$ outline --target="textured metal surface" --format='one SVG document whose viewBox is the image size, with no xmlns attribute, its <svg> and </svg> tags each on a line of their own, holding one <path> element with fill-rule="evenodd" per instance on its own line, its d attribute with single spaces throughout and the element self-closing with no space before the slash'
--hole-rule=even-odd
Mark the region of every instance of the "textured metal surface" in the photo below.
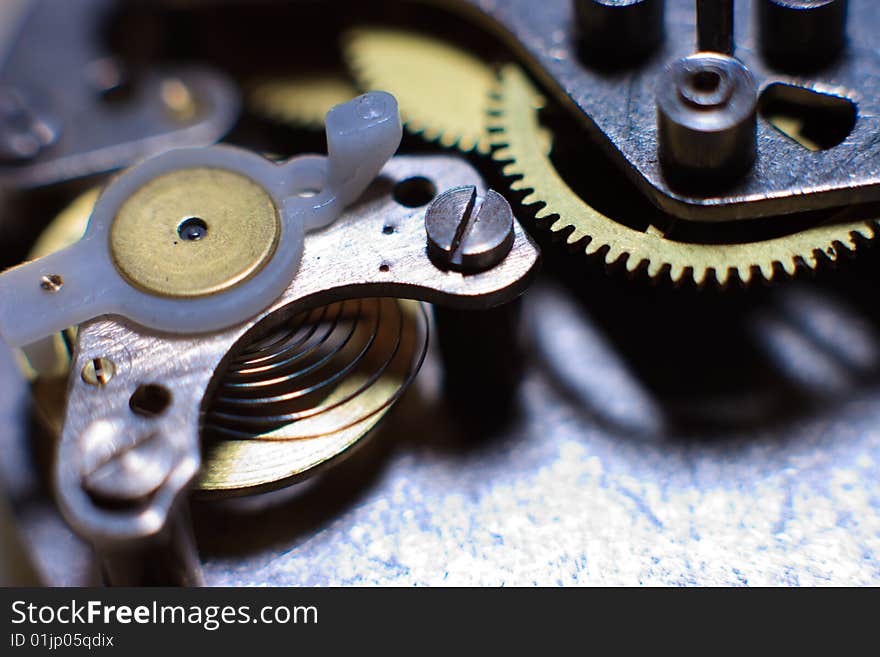
<svg viewBox="0 0 880 657">
<path fill-rule="evenodd" d="M 123 79 L 125 73 L 102 47 L 102 22 L 115 5 L 111 0 L 35 0 L 28 5 L 28 13 L 0 68 L 0 85 L 18 91 L 45 115 L 46 120 L 58 130 L 57 142 L 25 162 L 0 165 L 0 185 L 14 187 L 34 187 L 115 169 L 170 147 L 208 144 L 217 140 L 231 127 L 238 115 L 238 97 L 231 81 L 221 74 L 202 68 L 150 72 L 137 81 Z M 107 101 L 103 96 L 125 81 L 133 84 L 130 98 L 117 102 Z"/>
<path fill-rule="evenodd" d="M 876 138 L 880 108 L 880 58 L 874 44 L 880 18 L 873 0 L 851 0 L 850 8 L 848 57 L 824 70 L 805 76 L 792 76 L 769 69 L 759 56 L 747 0 L 736 2 L 736 55 L 751 69 L 760 89 L 773 82 L 784 82 L 850 98 L 859 104 L 859 119 L 848 139 L 834 148 L 816 153 L 806 150 L 761 120 L 758 127 L 758 161 L 751 175 L 720 195 L 703 198 L 676 193 L 668 186 L 657 161 L 654 93 L 659 74 L 669 61 L 692 53 L 696 44 L 694 0 L 666 0 L 666 37 L 663 48 L 643 66 L 608 70 L 586 67 L 578 60 L 574 14 L 570 0 L 550 0 L 538 3 L 528 0 L 460 0 L 474 10 L 495 22 L 500 30 L 513 39 L 546 85 L 591 121 L 601 139 L 630 176 L 667 212 L 695 220 L 710 221 L 772 215 L 880 198 L 880 142 Z"/>
</svg>

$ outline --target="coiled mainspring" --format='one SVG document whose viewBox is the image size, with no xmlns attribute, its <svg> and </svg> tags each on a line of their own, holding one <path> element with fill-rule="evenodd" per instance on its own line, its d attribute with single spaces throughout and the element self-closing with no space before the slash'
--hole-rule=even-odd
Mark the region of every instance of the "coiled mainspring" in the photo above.
<svg viewBox="0 0 880 657">
<path fill-rule="evenodd" d="M 223 439 L 248 439 L 287 440 L 317 437 L 351 427 L 386 409 L 402 395 L 421 367 L 427 347 L 427 317 L 422 304 L 391 299 L 356 299 L 341 302 L 302 313 L 250 346 L 229 364 L 208 407 L 204 425 L 206 436 Z"/>
</svg>

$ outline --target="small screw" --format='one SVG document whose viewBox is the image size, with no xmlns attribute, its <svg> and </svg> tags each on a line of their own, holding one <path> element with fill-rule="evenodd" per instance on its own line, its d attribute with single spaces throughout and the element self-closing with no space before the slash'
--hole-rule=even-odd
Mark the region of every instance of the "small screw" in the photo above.
<svg viewBox="0 0 880 657">
<path fill-rule="evenodd" d="M 52 293 L 57 293 L 63 286 L 64 282 L 62 276 L 57 274 L 42 276 L 40 286 L 42 290 Z"/>
<path fill-rule="evenodd" d="M 101 387 L 109 383 L 115 374 L 115 365 L 110 359 L 99 357 L 90 360 L 85 364 L 82 370 L 81 375 L 84 382 L 97 387 Z"/>
<path fill-rule="evenodd" d="M 438 268 L 470 273 L 476 273 L 490 269 L 503 260 L 512 249 L 514 238 L 513 228 L 514 220 L 512 209 L 505 198 L 493 190 L 489 190 L 482 199 L 473 185 L 450 190 L 437 197 L 426 212 L 425 221 L 429 256 Z"/>
</svg>

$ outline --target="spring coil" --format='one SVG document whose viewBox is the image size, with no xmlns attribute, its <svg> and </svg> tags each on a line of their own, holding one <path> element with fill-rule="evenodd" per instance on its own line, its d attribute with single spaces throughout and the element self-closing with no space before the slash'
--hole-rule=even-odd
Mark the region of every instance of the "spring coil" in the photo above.
<svg viewBox="0 0 880 657">
<path fill-rule="evenodd" d="M 221 439 L 248 439 L 289 440 L 323 436 L 356 425 L 388 408 L 399 399 L 419 371 L 427 349 L 428 321 L 424 305 L 391 299 L 370 299 L 344 301 L 301 313 L 249 346 L 228 364 L 207 407 L 204 427 L 206 436 Z"/>
</svg>

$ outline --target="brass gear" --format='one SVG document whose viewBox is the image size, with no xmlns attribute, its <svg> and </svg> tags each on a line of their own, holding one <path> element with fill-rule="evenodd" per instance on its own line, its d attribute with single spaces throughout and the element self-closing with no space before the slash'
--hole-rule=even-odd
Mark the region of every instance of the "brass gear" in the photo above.
<svg viewBox="0 0 880 657">
<path fill-rule="evenodd" d="M 323 131 L 326 113 L 334 106 L 346 102 L 359 94 L 355 86 L 342 72 L 331 72 L 261 79 L 253 84 L 248 93 L 248 104 L 254 112 L 266 118 L 296 127 Z"/>
<path fill-rule="evenodd" d="M 396 95 L 405 126 L 412 133 L 448 148 L 457 148 L 464 152 L 474 151 L 484 154 L 490 153 L 490 141 L 485 119 L 489 106 L 489 96 L 496 83 L 496 76 L 492 67 L 473 55 L 449 43 L 420 33 L 384 28 L 358 28 L 347 33 L 343 40 L 345 58 L 358 85 L 364 90 L 381 89 Z"/>
<path fill-rule="evenodd" d="M 643 268 L 652 279 L 667 275 L 676 284 L 692 278 L 698 286 L 713 281 L 724 287 L 735 275 L 745 284 L 759 277 L 769 281 L 781 272 L 792 277 L 799 268 L 816 269 L 822 261 L 835 261 L 844 253 L 856 251 L 860 242 L 878 237 L 878 219 L 853 219 L 853 209 L 840 210 L 826 223 L 784 236 L 750 242 L 715 244 L 674 241 L 653 227 L 640 231 L 619 223 L 590 206 L 573 191 L 555 168 L 541 139 L 535 87 L 519 67 L 510 64 L 502 69 L 489 120 L 493 136 L 493 158 L 502 164 L 504 175 L 514 178 L 510 189 L 526 193 L 522 204 L 536 207 L 536 221 L 556 233 L 569 232 L 566 238 L 568 244 L 588 254 L 603 258 L 607 265 L 619 264 L 632 273 Z"/>
</svg>

